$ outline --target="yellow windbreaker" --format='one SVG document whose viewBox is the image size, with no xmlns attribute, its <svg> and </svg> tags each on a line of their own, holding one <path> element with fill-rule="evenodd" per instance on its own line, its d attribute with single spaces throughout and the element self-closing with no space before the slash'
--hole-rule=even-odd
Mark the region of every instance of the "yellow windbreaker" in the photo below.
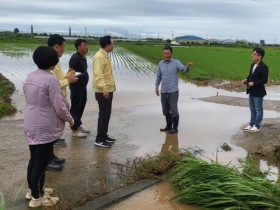
<svg viewBox="0 0 280 210">
<path fill-rule="evenodd" d="M 113 75 L 111 61 L 108 53 L 102 49 L 100 49 L 95 55 L 93 59 L 93 89 L 94 91 L 99 93 L 108 92 L 114 92 L 116 89 L 115 83 Z"/>
<path fill-rule="evenodd" d="M 61 67 L 59 63 L 58 63 L 53 70 L 50 71 L 52 74 L 56 76 L 59 81 L 59 85 L 62 93 L 65 98 L 66 98 L 67 94 L 67 92 L 66 87 L 69 86 L 69 82 L 67 78 L 67 74 L 66 74 L 63 72 Z"/>
</svg>

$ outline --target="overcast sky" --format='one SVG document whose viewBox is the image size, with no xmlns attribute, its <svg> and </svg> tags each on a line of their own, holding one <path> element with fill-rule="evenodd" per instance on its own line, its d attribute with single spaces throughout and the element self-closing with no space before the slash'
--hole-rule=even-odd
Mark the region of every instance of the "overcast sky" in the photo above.
<svg viewBox="0 0 280 210">
<path fill-rule="evenodd" d="M 61 33 L 67 34 L 71 26 L 72 34 L 91 35 L 119 34 L 136 38 L 151 37 L 170 38 L 181 35 L 194 35 L 209 39 L 214 38 L 223 39 L 227 38 L 236 39 L 244 39 L 251 41 L 259 42 L 260 39 L 264 39 L 268 43 L 280 43 L 280 0 L 24 0 L 0 0 L 0 31 L 9 30 L 16 28 L 23 32 L 30 32 L 30 26 L 33 25 L 34 32 Z"/>
</svg>

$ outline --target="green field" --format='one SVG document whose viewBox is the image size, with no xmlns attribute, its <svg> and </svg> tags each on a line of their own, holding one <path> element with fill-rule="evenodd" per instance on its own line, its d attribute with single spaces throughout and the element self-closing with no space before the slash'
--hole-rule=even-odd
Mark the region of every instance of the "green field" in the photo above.
<svg viewBox="0 0 280 210">
<path fill-rule="evenodd" d="M 231 47 L 203 46 L 199 46 L 180 47 L 174 47 L 173 57 L 178 59 L 185 64 L 188 60 L 193 62 L 192 70 L 187 74 L 181 74 L 181 77 L 187 79 L 195 81 L 202 81 L 214 79 L 221 80 L 239 81 L 243 79 L 247 76 L 251 62 L 251 54 L 253 47 Z M 162 51 L 163 43 L 156 45 L 151 44 L 147 45 L 131 42 L 116 42 L 116 47 L 121 46 L 157 65 L 162 58 Z M 29 51 L 34 51 L 34 49 L 40 45 L 45 45 L 48 39 L 43 39 L 34 43 L 26 42 L 0 42 L 0 53 L 12 56 L 23 56 Z M 278 73 L 280 70 L 280 48 L 274 47 L 264 47 L 266 54 L 263 61 L 269 66 L 269 82 L 278 84 L 280 81 L 280 74 Z M 97 41 L 89 41 L 89 55 L 93 56 L 92 52 L 96 52 L 99 47 Z M 65 52 L 68 53 L 72 53 L 75 49 L 73 44 L 73 40 L 67 41 Z"/>
<path fill-rule="evenodd" d="M 249 67 L 252 62 L 251 58 L 252 48 L 225 47 L 207 46 L 191 46 L 187 47 L 173 47 L 173 57 L 179 59 L 184 64 L 188 61 L 192 61 L 193 63 L 192 69 L 190 73 L 182 76 L 190 80 L 201 81 L 210 79 L 227 80 L 237 81 L 246 78 L 249 71 Z M 280 68 L 280 52 L 279 48 L 273 47 L 265 47 L 266 53 L 263 61 L 269 66 L 269 82 L 280 83 L 280 76 L 279 72 Z M 136 45 L 124 43 L 121 43 L 122 46 L 135 53 L 147 59 L 156 64 L 162 59 L 162 46 L 142 45 Z"/>
</svg>

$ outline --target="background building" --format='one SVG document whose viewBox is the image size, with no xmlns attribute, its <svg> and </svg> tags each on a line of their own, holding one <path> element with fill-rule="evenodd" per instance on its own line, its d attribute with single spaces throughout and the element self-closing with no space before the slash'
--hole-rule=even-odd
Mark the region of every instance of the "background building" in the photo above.
<svg viewBox="0 0 280 210">
<path fill-rule="evenodd" d="M 203 38 L 191 35 L 187 35 L 183 36 L 179 36 L 174 38 L 174 42 L 175 41 L 180 44 L 202 44 L 206 42 L 207 41 L 203 39 Z"/>
</svg>

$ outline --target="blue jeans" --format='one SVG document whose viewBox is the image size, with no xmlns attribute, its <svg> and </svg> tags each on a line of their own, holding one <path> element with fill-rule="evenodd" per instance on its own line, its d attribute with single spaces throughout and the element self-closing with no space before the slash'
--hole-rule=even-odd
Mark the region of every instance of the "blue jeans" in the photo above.
<svg viewBox="0 0 280 210">
<path fill-rule="evenodd" d="M 263 117 L 263 97 L 254 97 L 249 94 L 249 104 L 251 115 L 250 125 L 253 126 L 254 124 L 257 128 L 261 128 L 260 127 Z"/>
</svg>

